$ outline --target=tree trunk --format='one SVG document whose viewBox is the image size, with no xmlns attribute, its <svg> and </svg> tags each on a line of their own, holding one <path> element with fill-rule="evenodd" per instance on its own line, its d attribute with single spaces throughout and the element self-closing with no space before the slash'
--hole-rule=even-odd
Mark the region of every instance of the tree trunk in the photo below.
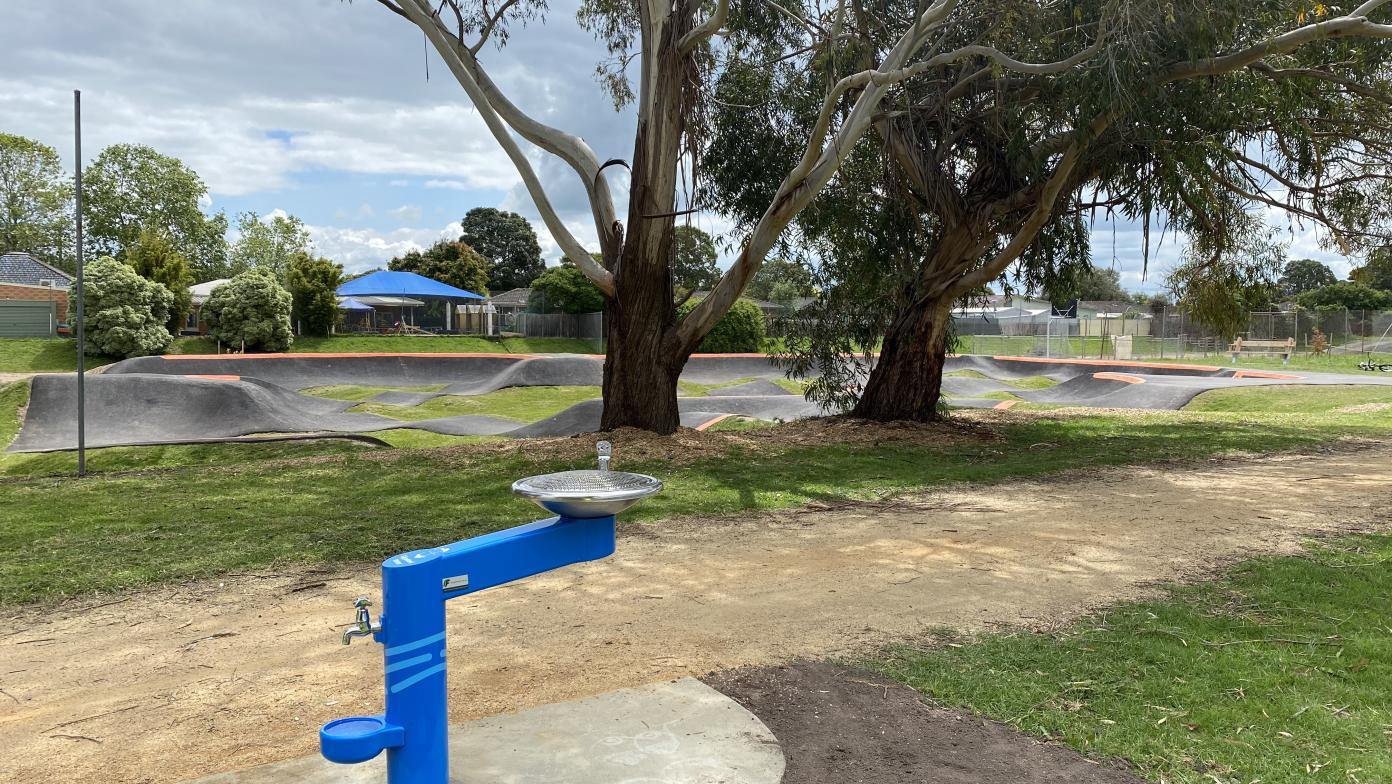
<svg viewBox="0 0 1392 784">
<path fill-rule="evenodd" d="M 880 421 L 907 421 L 930 422 L 939 419 L 938 406 L 941 396 L 942 377 L 950 328 L 951 298 L 930 301 L 902 312 L 887 331 L 881 351 L 857 405 L 851 412 L 853 416 Z"/>
<path fill-rule="evenodd" d="M 670 266 L 681 141 L 691 96 L 683 79 L 687 64 L 676 43 L 690 29 L 692 13 L 685 2 L 678 2 L 662 21 L 645 18 L 645 24 L 661 26 L 660 41 L 645 50 L 642 61 L 640 102 L 631 169 L 628 224 L 620 256 L 612 266 L 616 291 L 606 306 L 608 349 L 604 373 L 602 428 L 635 427 L 667 435 L 681 426 L 676 397 L 678 375 L 694 347 L 683 346 L 677 336 Z M 646 4 L 640 4 L 640 13 L 648 13 Z"/>
<path fill-rule="evenodd" d="M 678 347 L 672 326 L 674 317 L 670 282 L 665 265 L 647 264 L 635 260 L 620 266 L 617 281 L 618 296 L 609 300 L 606 314 L 607 354 L 604 367 L 602 430 L 611 430 L 618 427 L 636 427 L 664 435 L 674 433 L 680 425 L 676 396 L 677 381 L 688 355 Z"/>
</svg>

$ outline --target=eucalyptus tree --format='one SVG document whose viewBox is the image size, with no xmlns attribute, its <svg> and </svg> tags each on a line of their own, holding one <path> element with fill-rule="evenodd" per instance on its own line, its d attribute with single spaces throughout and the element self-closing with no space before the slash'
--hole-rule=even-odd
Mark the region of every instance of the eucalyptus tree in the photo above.
<svg viewBox="0 0 1392 784">
<path fill-rule="evenodd" d="M 550 233 L 566 255 L 605 295 L 608 331 L 602 427 L 632 426 L 669 433 L 679 425 L 675 382 L 686 360 L 740 295 L 789 223 L 830 182 L 848 153 L 881 116 L 880 103 L 900 85 L 930 71 L 986 58 L 1002 73 L 1043 74 L 1068 70 L 1096 55 L 1101 43 L 1093 40 L 1048 63 L 1026 63 L 979 42 L 957 46 L 960 28 L 975 28 L 980 10 L 971 0 L 921 0 L 918 5 L 884 12 L 876 17 L 877 56 L 849 70 L 838 70 L 819 92 L 813 119 L 790 144 L 796 153 L 781 163 L 730 266 L 709 294 L 680 319 L 675 310 L 671 270 L 674 218 L 695 208 L 692 193 L 700 191 L 707 154 L 710 107 L 715 86 L 730 68 L 776 67 L 779 63 L 811 68 L 858 38 L 848 0 L 832 5 L 761 0 L 585 0 L 577 21 L 600 39 L 610 52 L 604 80 L 617 104 L 634 103 L 637 119 L 632 156 L 621 163 L 630 170 L 626 218 L 620 219 L 605 168 L 592 148 L 576 135 L 543 123 L 511 101 L 479 58 L 486 44 L 505 44 L 511 25 L 544 15 L 544 0 L 377 0 L 422 30 L 519 174 Z M 568 164 L 586 191 L 598 241 L 598 262 L 561 219 L 515 135 Z"/>
<path fill-rule="evenodd" d="M 1185 262 L 1190 280 L 1223 280 L 1209 271 L 1242 261 L 1265 236 L 1252 228 L 1250 209 L 1271 207 L 1324 228 L 1346 251 L 1374 243 L 1381 227 L 1392 141 L 1387 38 L 1392 37 L 1391 0 L 1323 4 L 1270 0 L 963 0 L 931 50 L 896 67 L 918 75 L 895 85 L 873 116 L 874 134 L 844 151 L 842 174 L 798 220 L 798 236 L 818 259 L 823 291 L 790 358 L 794 369 L 826 371 L 817 393 L 867 418 L 931 420 L 937 413 L 953 303 L 980 293 L 993 282 L 1048 291 L 1090 266 L 1090 218 L 1100 210 L 1143 223 L 1148 250 L 1152 225 L 1196 240 Z M 757 223 L 780 161 L 797 160 L 797 136 L 826 122 L 817 108 L 826 85 L 883 65 L 898 46 L 889 21 L 914 12 L 914 4 L 895 0 L 852 0 L 841 46 L 821 51 L 808 68 L 791 62 L 726 69 L 720 85 L 705 173 L 716 186 L 710 196 L 750 231 Z M 845 352 L 877 344 L 878 358 L 845 366 Z M 1076 63 L 1069 68 L 1029 66 L 1025 60 Z M 965 53 L 945 61 L 936 51 Z"/>
</svg>

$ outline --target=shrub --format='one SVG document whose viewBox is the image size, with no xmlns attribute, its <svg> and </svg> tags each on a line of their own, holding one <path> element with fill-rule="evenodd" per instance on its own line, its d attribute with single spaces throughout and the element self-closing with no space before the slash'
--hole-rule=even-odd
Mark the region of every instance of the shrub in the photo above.
<svg viewBox="0 0 1392 784">
<path fill-rule="evenodd" d="M 339 317 L 336 290 L 342 282 L 343 267 L 325 258 L 315 258 L 304 252 L 298 252 L 291 257 L 287 274 L 288 287 L 292 297 L 293 316 L 305 333 L 327 337 Z"/>
<path fill-rule="evenodd" d="M 189 289 L 192 279 L 187 261 L 177 250 L 170 238 L 164 233 L 148 229 L 141 232 L 137 244 L 128 250 L 124 259 L 142 278 L 165 286 L 173 296 L 166 326 L 171 335 L 178 335 L 185 323 L 191 309 L 191 294 Z"/>
<path fill-rule="evenodd" d="M 766 327 L 763 313 L 759 307 L 749 300 L 739 299 L 726 314 L 703 339 L 699 351 L 705 353 L 747 353 L 761 351 L 766 334 Z M 697 300 L 689 300 L 678 307 L 678 318 L 684 317 L 696 307 Z"/>
<path fill-rule="evenodd" d="M 1357 282 L 1340 282 L 1308 291 L 1298 296 L 1298 302 L 1301 306 L 1311 310 L 1322 309 L 1377 310 L 1392 309 L 1392 292 L 1381 291 Z"/>
<path fill-rule="evenodd" d="M 215 288 L 201 310 L 212 337 L 233 347 L 264 351 L 283 351 L 288 349 L 293 339 L 290 320 L 292 301 L 291 295 L 269 271 L 254 269 L 234 276 L 229 282 Z"/>
<path fill-rule="evenodd" d="M 84 304 L 83 326 L 87 353 L 125 358 L 163 353 L 173 340 L 166 326 L 174 297 L 165 286 L 144 279 L 129 266 L 105 255 L 85 265 L 83 290 Z"/>
<path fill-rule="evenodd" d="M 532 282 L 528 310 L 532 312 L 562 312 L 576 314 L 599 312 L 604 309 L 604 295 L 584 274 L 578 267 L 566 260 L 561 265 L 547 269 Z"/>
</svg>

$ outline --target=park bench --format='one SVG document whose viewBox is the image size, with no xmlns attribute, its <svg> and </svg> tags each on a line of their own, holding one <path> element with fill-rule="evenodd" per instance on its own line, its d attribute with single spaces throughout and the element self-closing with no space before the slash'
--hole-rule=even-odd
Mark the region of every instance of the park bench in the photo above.
<svg viewBox="0 0 1392 784">
<path fill-rule="evenodd" d="M 1229 348 L 1234 365 L 1238 362 L 1240 356 L 1281 356 L 1284 364 L 1288 364 L 1289 360 L 1295 349 L 1295 338 L 1289 338 L 1282 340 L 1259 340 L 1245 339 L 1240 337 L 1235 339 Z"/>
</svg>

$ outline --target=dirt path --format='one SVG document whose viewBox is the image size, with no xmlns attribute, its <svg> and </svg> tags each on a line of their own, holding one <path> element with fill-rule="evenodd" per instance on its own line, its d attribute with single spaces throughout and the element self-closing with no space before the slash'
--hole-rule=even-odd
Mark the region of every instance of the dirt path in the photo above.
<svg viewBox="0 0 1392 784">
<path fill-rule="evenodd" d="M 1250 552 L 1291 550 L 1305 534 L 1383 525 L 1392 488 L 1392 446 L 1295 458 L 1218 462 L 1192 467 L 1091 472 L 990 488 L 936 493 L 895 504 L 785 513 L 735 521 L 669 523 L 625 535 L 617 556 L 450 603 L 451 719 L 460 720 L 713 669 L 848 652 L 943 625 L 976 629 L 993 624 L 1050 625 L 1097 604 L 1144 593 L 1147 582 L 1191 575 Z M 7 753 L 0 758 L 0 781 L 170 782 L 316 751 L 316 727 L 335 717 L 381 711 L 381 651 L 374 643 L 340 646 L 335 632 L 350 619 L 353 596 L 376 593 L 376 569 L 263 578 L 247 576 L 149 591 L 100 606 L 11 620 L 0 636 L 0 729 Z"/>
</svg>

